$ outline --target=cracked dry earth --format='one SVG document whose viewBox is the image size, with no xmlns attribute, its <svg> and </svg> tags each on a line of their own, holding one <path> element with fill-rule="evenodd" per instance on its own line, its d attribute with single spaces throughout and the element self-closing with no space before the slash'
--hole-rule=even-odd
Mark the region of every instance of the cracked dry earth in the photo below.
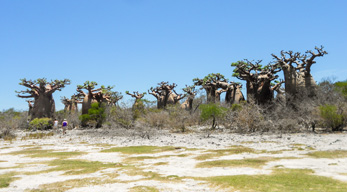
<svg viewBox="0 0 347 192">
<path fill-rule="evenodd" d="M 227 133 L 214 133 L 208 137 L 203 133 L 179 134 L 162 131 L 149 139 L 144 139 L 135 135 L 130 137 L 107 130 L 97 129 L 99 130 L 72 130 L 64 136 L 59 133 L 38 139 L 29 136 L 32 132 L 18 132 L 16 140 L 8 141 L 0 140 L 0 192 L 17 191 L 67 191 L 71 192 L 100 191 L 240 191 L 300 191 L 290 184 L 277 180 L 276 186 L 272 186 L 270 178 L 268 184 L 260 183 L 261 186 L 248 186 L 247 181 L 253 179 L 258 182 L 257 176 L 268 178 L 281 172 L 288 175 L 290 171 L 305 170 L 299 175 L 306 175 L 309 180 L 311 176 L 315 180 L 319 179 L 326 180 L 330 183 L 337 182 L 330 191 L 347 191 L 347 141 L 345 133 L 333 134 L 301 134 L 273 135 L 243 135 Z M 329 191 L 324 184 L 316 188 L 315 184 L 301 188 L 316 191 Z M 246 183 L 240 183 L 240 178 L 246 178 Z M 218 178 L 226 178 L 230 180 L 219 181 Z M 266 184 L 270 188 L 263 188 Z"/>
</svg>

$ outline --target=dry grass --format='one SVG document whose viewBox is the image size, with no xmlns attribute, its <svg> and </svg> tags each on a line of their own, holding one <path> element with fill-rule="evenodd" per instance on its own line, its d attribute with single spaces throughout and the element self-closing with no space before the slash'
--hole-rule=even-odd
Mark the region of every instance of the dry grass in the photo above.
<svg viewBox="0 0 347 192">
<path fill-rule="evenodd" d="M 137 187 L 133 187 L 128 191 L 131 192 L 159 192 L 159 190 L 157 188 L 149 186 L 135 186 Z"/>
<path fill-rule="evenodd" d="M 93 173 L 100 170 L 108 168 L 113 168 L 122 167 L 122 164 L 108 163 L 104 163 L 96 161 L 73 160 L 67 160 L 58 159 L 51 161 L 50 161 L 46 163 L 50 166 L 54 166 L 54 167 L 47 170 L 41 171 L 42 172 L 65 171 L 64 175 L 65 174 L 67 175 L 71 175 L 84 174 Z"/>
<path fill-rule="evenodd" d="M 32 147 L 34 148 L 30 148 L 24 149 L 20 151 L 16 151 L 8 153 L 8 154 L 13 155 L 24 155 L 28 157 L 35 158 L 59 158 L 61 159 L 84 154 L 86 153 L 82 152 L 58 152 L 50 150 L 41 150 L 41 147 Z"/>
<path fill-rule="evenodd" d="M 334 150 L 330 151 L 317 151 L 306 154 L 311 157 L 318 158 L 343 158 L 347 157 L 347 151 L 345 150 Z"/>
<path fill-rule="evenodd" d="M 231 191 L 258 191 L 260 192 L 277 191 L 307 192 L 305 191 L 325 192 L 327 191 L 332 192 L 340 192 L 347 191 L 347 183 L 326 177 L 313 175 L 314 172 L 312 170 L 302 169 L 275 169 L 273 174 L 267 175 L 247 175 L 227 176 L 223 176 L 204 178 L 199 179 L 204 180 L 210 182 L 213 186 L 220 187 L 227 189 Z"/>
<path fill-rule="evenodd" d="M 203 160 L 210 159 L 222 156 L 230 155 L 234 154 L 249 153 L 256 153 L 256 151 L 254 149 L 242 146 L 232 146 L 231 148 L 225 149 L 215 150 L 211 150 L 207 151 L 207 153 L 200 155 L 194 158 L 197 160 Z"/>
<path fill-rule="evenodd" d="M 5 188 L 9 186 L 11 182 L 15 180 L 16 179 L 18 178 L 14 177 L 17 174 L 14 172 L 10 172 L 8 173 L 7 173 L 0 175 L 0 188 Z"/>
<path fill-rule="evenodd" d="M 42 132 L 38 132 L 36 133 L 30 133 L 25 135 L 27 136 L 23 136 L 21 139 L 21 140 L 34 139 L 41 139 L 53 136 L 55 134 L 52 132 L 47 132 L 49 133 Z"/>
<path fill-rule="evenodd" d="M 196 165 L 197 168 L 203 168 L 222 167 L 246 167 L 259 168 L 263 166 L 268 162 L 274 159 L 272 158 L 254 158 L 256 159 L 251 158 L 250 159 L 232 160 L 223 160 L 209 161 L 201 162 Z"/>
</svg>

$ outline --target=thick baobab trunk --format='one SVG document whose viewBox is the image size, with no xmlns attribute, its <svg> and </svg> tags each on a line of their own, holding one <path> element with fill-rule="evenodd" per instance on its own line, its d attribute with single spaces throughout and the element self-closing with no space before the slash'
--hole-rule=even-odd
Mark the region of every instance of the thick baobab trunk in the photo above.
<svg viewBox="0 0 347 192">
<path fill-rule="evenodd" d="M 31 119 L 38 118 L 44 118 L 42 117 L 52 118 L 54 117 L 55 107 L 55 103 L 53 97 L 53 93 L 57 90 L 61 91 L 60 90 L 66 85 L 70 84 L 70 80 L 66 79 L 61 81 L 62 80 L 56 80 L 49 82 L 44 78 L 40 79 L 34 80 L 32 80 L 21 79 L 22 82 L 19 84 L 29 88 L 25 91 L 19 91 L 17 96 L 21 98 L 34 98 L 34 104 L 30 113 L 31 113 Z M 21 94 L 30 94 L 28 95 L 19 95 Z"/>
<path fill-rule="evenodd" d="M 55 103 L 52 94 L 48 93 L 41 93 L 35 101 L 34 104 L 32 111 L 32 119 L 37 118 L 47 117 L 48 118 L 53 118 L 55 110 Z"/>
<path fill-rule="evenodd" d="M 207 103 L 215 103 L 216 99 L 216 88 L 214 87 L 204 87 L 204 88 L 206 92 L 207 99 Z"/>
<path fill-rule="evenodd" d="M 181 105 L 181 108 L 186 110 L 191 111 L 193 106 L 193 101 L 194 97 L 188 96 L 188 97 L 185 102 L 184 101 Z"/>
<path fill-rule="evenodd" d="M 268 103 L 272 101 L 274 97 L 273 92 L 271 88 L 271 81 L 267 80 L 264 80 L 259 87 L 257 91 L 256 98 L 255 98 L 257 103 L 260 104 L 264 104 Z"/>
<path fill-rule="evenodd" d="M 232 93 L 233 93 L 233 101 L 232 99 L 231 104 L 239 104 L 240 102 L 245 100 L 243 93 L 241 91 L 241 87 L 243 86 L 239 85 L 235 85 L 234 90 Z"/>
<path fill-rule="evenodd" d="M 220 97 L 222 93 L 228 91 L 225 89 L 218 89 L 220 90 L 216 90 L 215 93 L 215 103 L 220 103 L 221 97 Z"/>
</svg>

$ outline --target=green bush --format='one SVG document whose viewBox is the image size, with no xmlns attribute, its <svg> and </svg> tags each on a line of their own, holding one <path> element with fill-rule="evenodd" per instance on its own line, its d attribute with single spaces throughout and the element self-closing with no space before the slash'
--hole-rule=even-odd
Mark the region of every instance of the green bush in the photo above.
<svg viewBox="0 0 347 192">
<path fill-rule="evenodd" d="M 212 119 L 212 129 L 215 129 L 217 125 L 217 120 L 222 118 L 225 117 L 227 110 L 227 108 L 222 107 L 214 103 L 209 103 L 211 104 L 201 104 L 199 107 L 199 108 L 201 111 L 200 117 L 202 121 L 206 121 L 210 119 Z"/>
<path fill-rule="evenodd" d="M 29 124 L 29 129 L 32 130 L 32 129 L 43 130 L 51 129 L 53 126 L 53 122 L 51 118 L 36 118 L 32 120 Z"/>
<path fill-rule="evenodd" d="M 347 98 L 347 80 L 345 81 L 336 82 L 335 84 L 334 84 L 336 88 L 340 91 L 345 98 L 346 100 Z"/>
<path fill-rule="evenodd" d="M 84 114 L 79 117 L 80 120 L 83 127 L 90 126 L 96 126 L 94 127 L 99 128 L 101 127 L 103 122 L 105 121 L 106 117 L 105 109 L 104 105 L 99 105 L 99 103 L 93 103 L 92 102 L 91 107 L 88 111 L 88 114 Z"/>
<path fill-rule="evenodd" d="M 330 128 L 332 128 L 332 131 L 337 131 L 342 130 L 342 126 L 344 121 L 344 118 L 342 114 L 338 112 L 338 110 L 337 106 L 333 105 L 330 105 L 326 104 L 328 105 L 323 105 L 319 107 L 320 116 L 322 119 L 324 125 Z"/>
</svg>

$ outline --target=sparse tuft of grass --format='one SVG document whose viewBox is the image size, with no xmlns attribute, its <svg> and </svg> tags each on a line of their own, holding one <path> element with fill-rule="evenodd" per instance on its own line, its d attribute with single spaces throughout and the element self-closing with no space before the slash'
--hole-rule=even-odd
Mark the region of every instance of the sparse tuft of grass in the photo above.
<svg viewBox="0 0 347 192">
<path fill-rule="evenodd" d="M 156 159 L 159 157 L 149 156 L 137 156 L 133 157 L 129 157 L 125 159 L 126 162 L 131 161 L 142 161 L 146 159 Z"/>
<path fill-rule="evenodd" d="M 24 155 L 28 157 L 35 158 L 41 158 L 45 157 L 52 158 L 65 158 L 69 157 L 74 156 L 85 154 L 84 152 L 57 152 L 50 150 L 41 150 L 41 147 L 33 147 L 35 148 L 30 148 L 19 151 L 15 151 L 7 154 L 14 155 Z"/>
<path fill-rule="evenodd" d="M 256 159 L 249 159 L 231 160 L 224 160 L 208 161 L 202 162 L 197 164 L 196 167 L 200 168 L 221 167 L 252 167 L 257 168 L 263 166 L 269 161 L 272 159 L 270 158 L 260 158 Z"/>
<path fill-rule="evenodd" d="M 216 186 L 227 188 L 232 190 L 247 191 L 257 191 L 261 192 L 274 191 L 285 191 L 300 192 L 313 191 L 318 192 L 322 191 L 337 192 L 347 191 L 347 183 L 330 178 L 326 177 L 313 175 L 313 171 L 305 169 L 276 169 L 273 174 L 267 175 L 247 175 L 227 176 L 223 176 L 204 178 L 199 178 L 202 180 L 207 180 L 212 184 Z"/>
<path fill-rule="evenodd" d="M 86 178 L 78 179 L 73 179 L 64 181 L 46 184 L 41 185 L 40 184 L 39 189 L 34 189 L 29 192 L 61 192 L 69 190 L 75 188 L 85 187 L 88 186 L 105 184 L 117 182 L 116 181 L 114 178 L 109 178 L 103 179 L 99 177 L 90 177 Z M 115 177 L 119 175 L 114 175 Z"/>
<path fill-rule="evenodd" d="M 168 162 L 158 162 L 152 165 L 158 166 L 163 165 L 168 165 Z"/>
<path fill-rule="evenodd" d="M 347 157 L 347 151 L 345 150 L 334 150 L 330 151 L 317 151 L 306 154 L 311 157 L 318 158 L 343 158 Z"/>
<path fill-rule="evenodd" d="M 34 139 L 40 139 L 50 137 L 54 135 L 54 132 L 50 132 L 46 133 L 42 132 L 37 132 L 39 133 L 34 133 L 26 134 L 26 136 L 22 137 L 21 140 Z"/>
<path fill-rule="evenodd" d="M 222 156 L 235 154 L 248 153 L 254 153 L 256 152 L 254 149 L 242 146 L 232 146 L 232 147 L 227 149 L 213 150 L 209 150 L 208 153 L 203 154 L 196 157 L 194 158 L 197 160 L 204 160 Z"/>
<path fill-rule="evenodd" d="M 157 188 L 148 186 L 138 186 L 130 188 L 130 192 L 159 192 L 159 190 Z"/>
<path fill-rule="evenodd" d="M 104 150 L 100 151 L 103 152 L 120 152 L 126 154 L 145 154 L 158 153 L 167 151 L 171 151 L 175 150 L 175 147 L 165 146 L 166 147 L 148 146 L 131 146 L 127 147 L 117 147 Z"/>
<path fill-rule="evenodd" d="M 121 164 L 109 163 L 103 163 L 98 161 L 94 161 L 74 160 L 67 160 L 58 159 L 51 161 L 50 161 L 46 163 L 50 166 L 55 166 L 52 168 L 41 172 L 63 171 L 67 171 L 64 173 L 67 175 L 71 175 L 92 173 L 103 169 L 120 167 L 122 166 Z"/>
<path fill-rule="evenodd" d="M 5 188 L 9 186 L 11 182 L 15 180 L 16 179 L 18 178 L 14 177 L 17 174 L 14 172 L 10 172 L 8 173 L 7 173 L 0 175 L 0 188 Z"/>
</svg>

